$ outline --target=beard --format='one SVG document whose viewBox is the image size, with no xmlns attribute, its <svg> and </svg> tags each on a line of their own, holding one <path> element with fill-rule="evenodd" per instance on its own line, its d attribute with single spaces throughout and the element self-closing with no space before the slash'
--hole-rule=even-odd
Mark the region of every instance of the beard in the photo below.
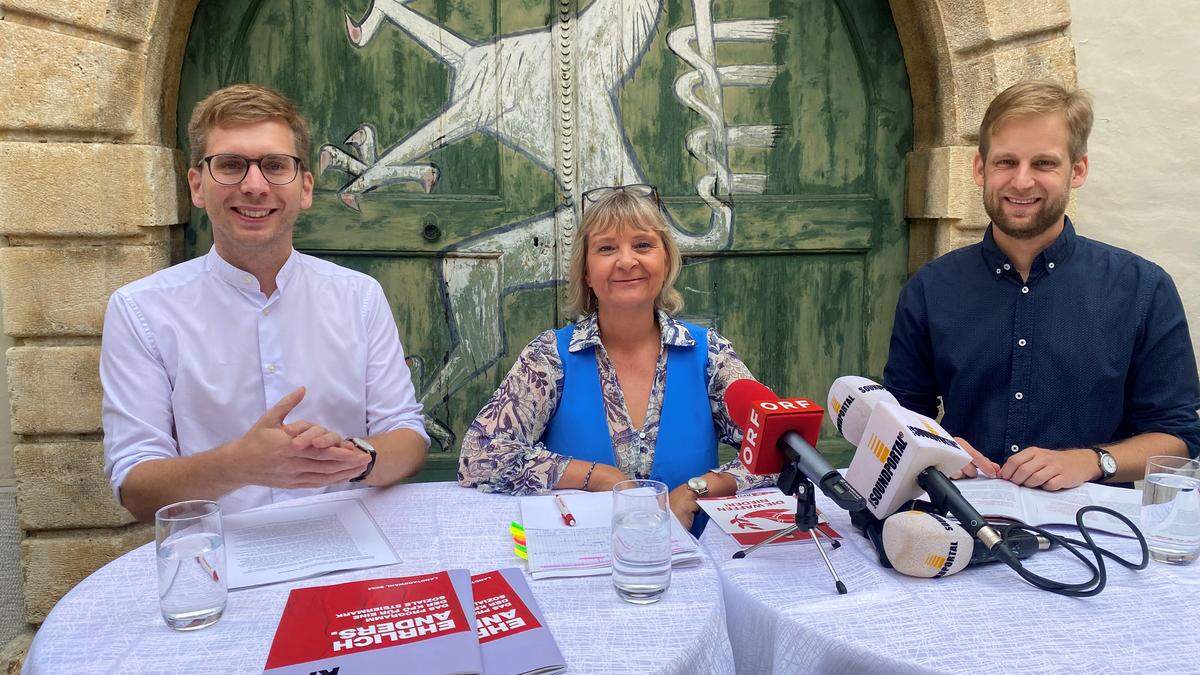
<svg viewBox="0 0 1200 675">
<path fill-rule="evenodd" d="M 995 193 L 985 194 L 984 203 L 984 208 L 992 223 L 1002 232 L 1012 238 L 1024 240 L 1036 238 L 1058 223 L 1065 213 L 1069 198 L 1070 191 L 1069 186 L 1053 201 L 1043 198 L 1042 206 L 1032 220 L 1027 224 L 1016 223 L 1009 219 L 1003 209 L 1000 197 Z"/>
</svg>

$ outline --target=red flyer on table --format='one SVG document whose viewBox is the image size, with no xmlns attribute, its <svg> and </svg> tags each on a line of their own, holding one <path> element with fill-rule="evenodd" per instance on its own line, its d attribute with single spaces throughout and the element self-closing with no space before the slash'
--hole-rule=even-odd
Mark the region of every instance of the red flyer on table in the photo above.
<svg viewBox="0 0 1200 675">
<path fill-rule="evenodd" d="M 550 675 L 565 670 L 565 661 L 521 571 L 515 567 L 471 576 L 477 631 L 485 670 L 486 675 Z"/>
<path fill-rule="evenodd" d="M 475 626 L 470 577 L 466 570 L 451 570 L 416 576 L 366 580 L 333 585 L 292 589 L 279 623 L 264 671 L 271 675 L 307 675 L 320 672 L 354 675 L 364 673 L 382 673 L 481 674 L 482 662 Z"/>
<path fill-rule="evenodd" d="M 785 494 L 774 488 L 727 497 L 700 498 L 698 503 L 720 529 L 730 535 L 742 546 L 750 546 L 760 543 L 780 531 L 795 524 L 796 498 Z M 806 532 L 796 531 L 773 542 L 780 543 L 809 539 Z M 832 538 L 841 538 L 823 518 L 817 528 L 824 534 Z"/>
</svg>

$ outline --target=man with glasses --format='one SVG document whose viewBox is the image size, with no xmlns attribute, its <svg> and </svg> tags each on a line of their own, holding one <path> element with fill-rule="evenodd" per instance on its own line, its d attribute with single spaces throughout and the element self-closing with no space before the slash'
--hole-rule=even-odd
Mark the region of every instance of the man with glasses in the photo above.
<svg viewBox="0 0 1200 675">
<path fill-rule="evenodd" d="M 140 520 L 151 520 L 159 507 L 185 499 L 213 499 L 230 512 L 318 492 L 367 485 L 388 485 L 416 473 L 424 462 L 428 440 L 392 314 L 379 284 L 369 277 L 293 250 L 293 228 L 300 211 L 312 205 L 314 179 L 307 166 L 311 143 L 307 124 L 290 102 L 271 89 L 239 84 L 215 92 L 195 107 L 188 129 L 191 154 L 188 180 L 193 204 L 207 213 L 215 243 L 207 255 L 172 267 L 121 288 L 110 299 L 105 321 L 100 371 L 104 389 L 103 416 L 106 473 L 121 504 Z"/>
</svg>

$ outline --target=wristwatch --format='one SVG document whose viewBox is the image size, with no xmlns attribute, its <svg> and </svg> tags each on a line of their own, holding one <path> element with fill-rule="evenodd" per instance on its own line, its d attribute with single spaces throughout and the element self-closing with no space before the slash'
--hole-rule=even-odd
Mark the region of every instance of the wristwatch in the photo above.
<svg viewBox="0 0 1200 675">
<path fill-rule="evenodd" d="M 707 481 L 701 477 L 693 477 L 688 480 L 686 486 L 699 497 L 703 497 L 707 495 L 709 490 Z"/>
<path fill-rule="evenodd" d="M 350 482 L 360 482 L 366 479 L 373 469 L 377 458 L 377 454 L 376 450 L 371 443 L 362 438 L 354 437 L 347 440 L 360 450 L 369 455 L 370 459 L 368 464 L 363 472 L 357 477 L 350 479 Z"/>
<path fill-rule="evenodd" d="M 1102 472 L 1102 480 L 1107 480 L 1112 478 L 1116 473 L 1118 468 L 1115 457 L 1104 449 L 1099 447 L 1091 447 L 1092 450 L 1097 453 L 1097 459 L 1099 467 Z"/>
</svg>

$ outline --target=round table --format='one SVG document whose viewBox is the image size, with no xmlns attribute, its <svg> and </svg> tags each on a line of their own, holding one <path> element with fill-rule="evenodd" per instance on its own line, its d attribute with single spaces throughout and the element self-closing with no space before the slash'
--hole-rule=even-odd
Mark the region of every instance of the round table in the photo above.
<svg viewBox="0 0 1200 675">
<path fill-rule="evenodd" d="M 224 615 L 216 625 L 186 634 L 168 629 L 159 614 L 153 542 L 131 551 L 92 574 L 59 601 L 39 630 L 26 658 L 25 673 L 125 672 L 130 673 L 261 673 L 288 593 L 292 588 L 392 576 L 405 576 L 451 568 L 467 568 L 474 574 L 503 567 L 524 566 L 513 554 L 508 522 L 519 517 L 518 500 L 511 496 L 485 494 L 450 483 L 424 483 L 358 492 L 401 558 L 400 564 L 231 591 Z M 618 600 L 608 576 L 529 581 L 571 672 L 733 673 L 733 657 L 726 629 L 720 582 L 712 561 L 702 553 L 702 565 L 673 571 L 671 587 L 659 603 L 643 607 Z M 305 499 L 345 498 L 347 492 Z"/>
<path fill-rule="evenodd" d="M 730 559 L 739 546 L 716 526 L 708 527 L 700 540 L 716 564 L 723 582 L 729 632 L 738 673 L 977 672 L 1200 672 L 1200 565 L 1178 567 L 1153 562 L 1140 573 L 1108 562 L 1108 585 L 1100 595 L 1089 598 L 1067 598 L 1033 588 L 1002 564 L 973 567 L 941 579 L 911 578 L 880 566 L 870 544 L 850 525 L 849 516 L 821 495 L 818 506 L 843 538 L 843 547 L 827 552 L 850 592 L 839 597 L 827 569 L 810 541 L 765 546 L 742 560 Z M 1062 581 L 1085 581 L 1089 574 L 1068 551 L 1041 552 L 1025 562 L 1040 575 Z M 1137 542 L 1112 536 L 1097 536 L 1097 543 L 1127 558 L 1138 559 Z M 1055 528 L 1067 536 L 1079 539 L 1077 529 Z"/>
</svg>

